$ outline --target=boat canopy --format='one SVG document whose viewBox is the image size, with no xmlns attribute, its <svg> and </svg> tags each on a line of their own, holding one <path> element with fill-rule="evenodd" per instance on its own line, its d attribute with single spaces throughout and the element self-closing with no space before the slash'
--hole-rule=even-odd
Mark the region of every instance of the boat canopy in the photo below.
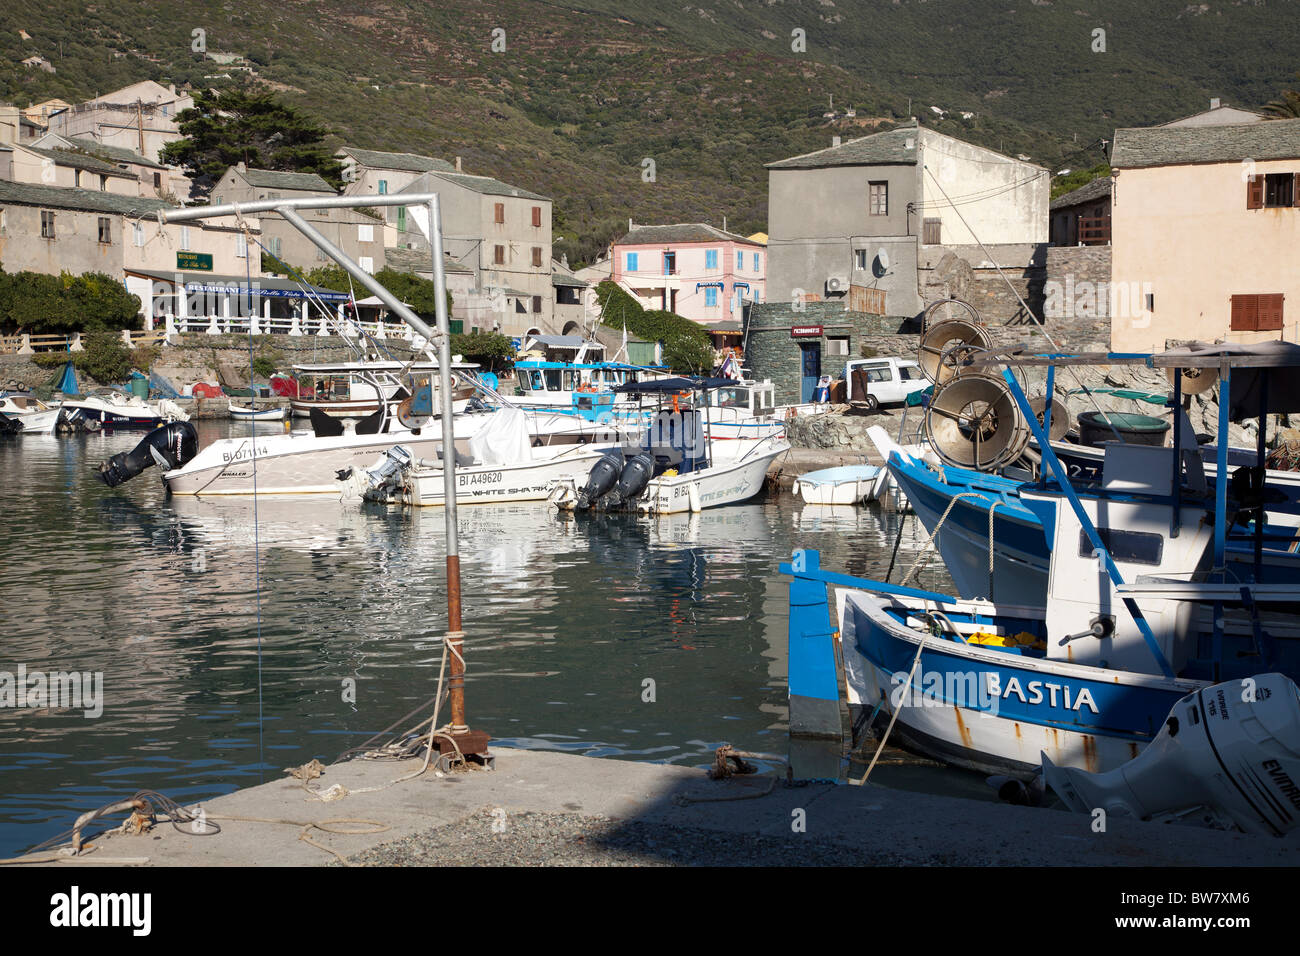
<svg viewBox="0 0 1300 956">
<path fill-rule="evenodd" d="M 654 394 L 661 393 L 677 393 L 685 391 L 699 391 L 735 387 L 740 384 L 736 380 L 722 377 L 712 378 L 698 378 L 677 377 L 641 382 L 632 382 L 617 386 L 614 391 L 622 393 Z"/>
</svg>

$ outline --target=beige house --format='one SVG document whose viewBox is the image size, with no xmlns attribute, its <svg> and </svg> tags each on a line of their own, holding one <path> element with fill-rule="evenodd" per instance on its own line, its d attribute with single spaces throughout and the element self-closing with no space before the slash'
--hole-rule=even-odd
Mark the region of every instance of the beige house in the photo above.
<svg viewBox="0 0 1300 956">
<path fill-rule="evenodd" d="M 168 143 L 181 138 L 176 117 L 194 104 L 190 94 L 177 91 L 174 85 L 166 87 L 148 79 L 49 115 L 48 130 L 64 136 L 85 138 L 101 144 L 132 150 L 152 160 L 158 160 L 161 148 Z"/>
<path fill-rule="evenodd" d="M 159 225 L 156 212 L 173 206 L 161 200 L 82 189 L 0 181 L 0 260 L 7 272 L 30 271 L 51 274 L 101 272 L 119 279 L 146 304 L 154 298 L 150 282 L 127 274 L 146 270 L 172 275 L 190 272 L 246 274 L 248 246 L 243 233 L 230 222 L 215 221 Z M 258 219 L 245 221 L 254 236 L 260 229 Z"/>
<path fill-rule="evenodd" d="M 12 182 L 89 190 L 131 196 L 140 196 L 139 182 L 132 174 L 111 163 L 77 150 L 41 148 L 33 144 L 23 145 L 11 144 L 0 148 L 0 179 Z"/>
<path fill-rule="evenodd" d="M 344 195 L 385 195 L 402 191 L 425 172 L 459 172 L 459 158 L 456 167 L 444 160 L 412 153 L 378 151 L 346 146 L 339 149 L 334 155 L 343 166 L 345 184 L 343 190 Z M 377 210 L 386 217 L 385 246 L 398 246 L 397 222 L 402 214 L 399 207 L 382 207 Z"/>
<path fill-rule="evenodd" d="M 241 163 L 228 169 L 211 191 L 210 200 L 214 204 L 247 202 L 272 199 L 289 199 L 337 195 L 329 183 L 316 174 L 250 169 Z M 385 264 L 382 221 L 355 209 L 299 210 L 300 215 L 367 272 L 373 273 L 382 270 Z M 331 263 L 330 259 L 294 227 L 276 213 L 262 215 L 262 243 L 270 254 L 281 261 L 274 266 L 275 274 L 284 274 L 287 266 L 304 272 Z"/>
<path fill-rule="evenodd" d="M 135 179 L 137 194 L 143 197 L 178 201 L 189 196 L 191 181 L 183 170 L 156 162 L 127 149 L 99 144 L 89 140 L 48 133 L 33 141 L 32 146 L 44 149 L 69 151 L 90 156 L 114 166 L 122 173 Z"/>
<path fill-rule="evenodd" d="M 1112 347 L 1118 351 L 1159 350 L 1173 339 L 1249 343 L 1278 338 L 1297 342 L 1300 323 L 1300 119 L 1229 125 L 1199 125 L 1116 130 L 1111 160 L 1115 173 L 1112 201 Z"/>
<path fill-rule="evenodd" d="M 451 259 L 473 270 L 476 292 L 490 303 L 487 311 L 471 324 L 486 331 L 497 331 L 519 337 L 533 330 L 555 333 L 551 259 L 552 201 L 548 198 L 488 177 L 441 171 L 424 172 L 398 192 L 438 192 L 442 217 L 444 250 Z M 422 251 L 429 249 L 428 241 L 410 210 L 399 206 L 396 220 L 397 246 Z"/>
</svg>

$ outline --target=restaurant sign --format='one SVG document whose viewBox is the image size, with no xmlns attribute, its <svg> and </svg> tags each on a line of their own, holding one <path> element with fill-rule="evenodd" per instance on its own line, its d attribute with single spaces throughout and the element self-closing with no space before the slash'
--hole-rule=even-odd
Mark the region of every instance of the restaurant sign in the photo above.
<svg viewBox="0 0 1300 956">
<path fill-rule="evenodd" d="M 177 270 L 213 272 L 213 254 L 199 253 L 187 251 L 177 251 Z"/>
<path fill-rule="evenodd" d="M 823 333 L 823 326 L 817 325 L 815 326 L 794 326 L 790 328 L 791 338 L 812 337 L 820 337 Z"/>
</svg>

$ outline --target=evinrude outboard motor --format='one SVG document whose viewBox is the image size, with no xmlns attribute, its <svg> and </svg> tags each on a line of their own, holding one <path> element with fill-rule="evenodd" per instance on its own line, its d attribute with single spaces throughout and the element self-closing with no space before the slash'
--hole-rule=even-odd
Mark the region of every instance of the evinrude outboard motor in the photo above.
<svg viewBox="0 0 1300 956">
<path fill-rule="evenodd" d="M 576 510 L 587 510 L 613 487 L 624 467 L 622 453 L 610 452 L 602 457 L 591 469 L 586 483 L 579 493 L 575 505 Z"/>
<path fill-rule="evenodd" d="M 174 421 L 155 429 L 142 439 L 132 451 L 119 453 L 101 463 L 98 475 L 109 487 L 115 487 L 133 478 L 155 463 L 164 471 L 181 467 L 194 458 L 198 450 L 198 437 L 194 425 L 187 421 Z"/>
<path fill-rule="evenodd" d="M 623 503 L 637 498 L 644 490 L 654 473 L 655 459 L 650 454 L 642 452 L 629 459 L 622 470 L 616 487 L 600 499 L 599 507 L 609 510 L 619 507 Z"/>
<path fill-rule="evenodd" d="M 1054 765 L 1043 755 L 1045 781 L 1072 810 L 1091 813 L 1100 808 L 1110 813 L 1144 819 L 1205 806 L 1213 823 L 1234 824 L 1244 832 L 1280 835 L 1300 825 L 1300 688 L 1283 674 L 1271 673 L 1210 686 L 1187 696 L 1175 705 L 1160 732 L 1139 756 L 1109 773 L 1095 774 Z"/>
</svg>

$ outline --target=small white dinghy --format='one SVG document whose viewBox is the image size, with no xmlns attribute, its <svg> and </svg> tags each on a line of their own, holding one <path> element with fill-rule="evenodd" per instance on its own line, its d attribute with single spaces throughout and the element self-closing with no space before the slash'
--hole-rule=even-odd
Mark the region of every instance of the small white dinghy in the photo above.
<svg viewBox="0 0 1300 956">
<path fill-rule="evenodd" d="M 862 464 L 858 465 L 848 465 L 815 471 L 798 476 L 795 481 L 795 490 L 808 504 L 825 505 L 857 505 L 874 498 L 878 479 L 883 469 L 876 465 Z"/>
<path fill-rule="evenodd" d="M 231 403 L 228 408 L 232 418 L 241 420 L 264 421 L 282 421 L 286 419 L 289 409 L 285 407 L 258 409 L 238 405 Z"/>
</svg>

